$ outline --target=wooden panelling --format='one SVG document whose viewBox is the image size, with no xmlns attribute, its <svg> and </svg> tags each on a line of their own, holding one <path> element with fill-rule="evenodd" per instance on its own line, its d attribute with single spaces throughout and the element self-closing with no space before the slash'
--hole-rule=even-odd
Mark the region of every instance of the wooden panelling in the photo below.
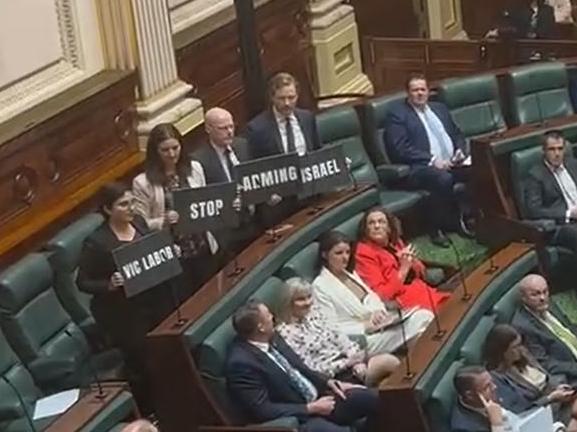
<svg viewBox="0 0 577 432">
<path fill-rule="evenodd" d="M 0 135 L 5 140 L 0 147 L 0 256 L 21 243 L 28 240 L 90 198 L 96 189 L 105 182 L 121 176 L 136 166 L 141 160 L 137 145 L 133 111 L 135 100 L 135 78 L 132 72 L 103 72 L 62 94 L 15 118 L 3 126 Z"/>
<path fill-rule="evenodd" d="M 196 41 L 177 50 L 177 61 L 180 78 L 196 87 L 196 96 L 202 100 L 205 109 L 215 106 L 224 107 L 233 113 L 236 123 L 241 126 L 248 120 L 239 41 L 237 33 L 237 22 L 234 21 Z M 255 18 L 261 59 L 266 77 L 281 70 L 293 73 L 303 84 L 301 99 L 304 105 L 311 106 L 312 90 L 309 85 L 313 80 L 310 74 L 311 51 L 309 33 L 307 26 L 307 0 L 274 0 L 257 9 Z"/>
<path fill-rule="evenodd" d="M 354 6 L 357 24 L 359 29 L 359 36 L 398 37 L 413 38 L 420 37 L 418 16 L 414 10 L 412 0 L 351 0 L 350 3 Z"/>
</svg>

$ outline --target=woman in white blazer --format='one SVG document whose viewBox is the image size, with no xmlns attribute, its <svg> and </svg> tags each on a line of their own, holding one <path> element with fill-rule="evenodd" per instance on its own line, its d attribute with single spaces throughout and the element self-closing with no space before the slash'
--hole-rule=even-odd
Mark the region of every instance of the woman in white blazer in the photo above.
<svg viewBox="0 0 577 432">
<path fill-rule="evenodd" d="M 324 234 L 320 239 L 319 258 L 321 265 L 321 271 L 314 281 L 315 295 L 320 308 L 331 323 L 342 332 L 348 335 L 365 335 L 367 342 L 367 350 L 370 356 L 380 353 L 392 352 L 403 345 L 401 324 L 403 325 L 408 340 L 419 336 L 426 328 L 433 318 L 433 313 L 427 310 L 415 308 L 410 310 L 403 311 L 403 322 L 399 324 L 399 314 L 395 311 L 389 311 L 376 293 L 371 290 L 351 268 L 351 242 L 345 235 L 337 231 L 331 231 Z"/>
<path fill-rule="evenodd" d="M 168 229 L 172 231 L 171 227 L 178 222 L 179 215 L 174 209 L 172 191 L 179 189 L 204 187 L 206 184 L 204 172 L 200 163 L 190 160 L 182 149 L 182 137 L 179 131 L 171 124 L 157 124 L 151 131 L 148 141 L 144 172 L 136 176 L 133 181 L 133 191 L 135 198 L 135 209 L 146 221 L 150 229 L 155 230 Z M 211 232 L 201 234 L 182 236 L 176 236 L 176 242 L 182 247 L 183 263 L 185 276 L 183 296 L 188 296 L 195 292 L 210 276 L 218 270 L 220 262 L 216 255 L 219 250 L 218 244 Z"/>
</svg>

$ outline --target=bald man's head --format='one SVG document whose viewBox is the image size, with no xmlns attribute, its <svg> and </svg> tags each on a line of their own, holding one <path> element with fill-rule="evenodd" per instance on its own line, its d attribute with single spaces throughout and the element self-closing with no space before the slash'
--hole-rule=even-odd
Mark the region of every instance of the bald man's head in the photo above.
<svg viewBox="0 0 577 432">
<path fill-rule="evenodd" d="M 226 148 L 232 145 L 235 130 L 233 118 L 230 112 L 222 108 L 215 107 L 208 110 L 205 114 L 205 129 L 209 137 L 210 142 L 214 145 L 222 148 Z"/>
<path fill-rule="evenodd" d="M 133 422 L 123 428 L 121 432 L 159 432 L 157 428 L 153 424 L 146 420 L 141 419 Z"/>
<path fill-rule="evenodd" d="M 544 314 L 549 308 L 549 290 L 547 282 L 541 275 L 535 274 L 529 274 L 522 279 L 519 283 L 519 291 L 521 300 L 525 306 L 535 313 L 538 314 Z"/>
</svg>

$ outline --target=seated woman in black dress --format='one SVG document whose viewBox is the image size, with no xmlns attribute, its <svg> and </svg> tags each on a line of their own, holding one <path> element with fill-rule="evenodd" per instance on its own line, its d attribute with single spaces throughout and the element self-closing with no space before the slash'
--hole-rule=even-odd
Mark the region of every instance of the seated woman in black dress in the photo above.
<svg viewBox="0 0 577 432">
<path fill-rule="evenodd" d="M 119 247 L 139 239 L 150 232 L 145 221 L 134 213 L 134 196 L 127 186 L 117 183 L 104 185 L 100 192 L 100 204 L 105 220 L 85 241 L 81 254 L 78 278 L 79 290 L 92 295 L 91 309 L 97 324 L 114 346 L 121 350 L 125 361 L 127 376 L 140 409 L 146 411 L 146 397 L 147 389 L 146 382 L 145 335 L 160 323 L 172 311 L 172 298 L 165 285 L 161 285 L 129 298 L 125 296 L 123 288 L 123 277 L 116 267 L 112 252 Z"/>
</svg>

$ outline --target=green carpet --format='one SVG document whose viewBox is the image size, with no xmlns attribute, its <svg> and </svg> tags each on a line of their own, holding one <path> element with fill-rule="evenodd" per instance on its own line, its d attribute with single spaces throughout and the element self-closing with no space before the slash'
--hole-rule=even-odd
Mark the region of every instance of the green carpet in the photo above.
<svg viewBox="0 0 577 432">
<path fill-rule="evenodd" d="M 412 239 L 411 243 L 418 249 L 418 255 L 422 260 L 451 266 L 457 268 L 459 267 L 457 257 L 453 248 L 441 248 L 436 246 L 431 243 L 429 236 L 425 235 Z M 474 268 L 484 261 L 488 253 L 488 249 L 474 240 L 465 238 L 455 234 L 450 234 L 449 236 L 454 244 L 460 258 L 461 263 L 466 270 Z"/>
<path fill-rule="evenodd" d="M 561 310 L 568 318 L 572 323 L 577 325 L 577 296 L 574 290 L 565 291 L 552 295 L 552 300 Z"/>
</svg>

